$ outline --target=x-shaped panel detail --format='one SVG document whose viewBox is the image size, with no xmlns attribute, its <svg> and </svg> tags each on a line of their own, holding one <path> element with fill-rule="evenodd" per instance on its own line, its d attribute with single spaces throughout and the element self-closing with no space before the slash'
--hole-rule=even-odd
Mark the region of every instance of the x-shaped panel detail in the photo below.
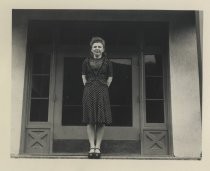
<svg viewBox="0 0 210 171">
<path fill-rule="evenodd" d="M 163 149 L 165 145 L 163 144 L 161 140 L 165 137 L 165 133 L 164 132 L 160 132 L 156 133 L 155 134 L 151 132 L 147 132 L 146 135 L 146 137 L 150 140 L 151 144 L 149 148 L 151 148 L 155 146 L 156 145 L 161 149 Z"/>
<path fill-rule="evenodd" d="M 47 131 L 30 131 L 29 133 L 28 131 L 28 135 L 32 138 L 32 140 L 29 144 L 28 143 L 29 147 L 33 147 L 34 145 L 38 143 L 41 147 L 44 147 L 48 144 L 46 144 L 47 142 L 43 139 L 48 135 Z"/>
</svg>

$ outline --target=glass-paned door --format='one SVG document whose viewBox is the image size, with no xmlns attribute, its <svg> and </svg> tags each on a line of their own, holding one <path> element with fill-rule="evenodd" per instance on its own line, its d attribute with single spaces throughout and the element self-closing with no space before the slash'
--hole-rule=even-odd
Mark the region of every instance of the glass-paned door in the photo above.
<svg viewBox="0 0 210 171">
<path fill-rule="evenodd" d="M 86 127 L 82 122 L 82 104 L 83 86 L 81 76 L 81 68 L 84 58 L 78 57 L 68 57 L 60 56 L 57 58 L 56 77 L 55 97 L 56 99 L 55 103 L 54 124 L 54 139 L 87 139 Z M 110 99 L 113 122 L 110 126 L 107 126 L 105 134 L 105 139 L 118 140 L 122 139 L 123 140 L 127 139 L 131 140 L 135 140 L 139 139 L 139 118 L 138 87 L 138 67 L 135 67 L 137 62 L 137 58 L 125 58 L 121 59 L 118 58 L 114 59 L 110 59 L 113 64 L 113 69 L 114 73 L 112 85 L 109 88 Z"/>
</svg>

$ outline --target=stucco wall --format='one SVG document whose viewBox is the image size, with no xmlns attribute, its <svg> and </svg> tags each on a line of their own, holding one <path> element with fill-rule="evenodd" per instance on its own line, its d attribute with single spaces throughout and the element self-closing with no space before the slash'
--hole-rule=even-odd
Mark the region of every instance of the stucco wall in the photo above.
<svg viewBox="0 0 210 171">
<path fill-rule="evenodd" d="M 177 17 L 170 23 L 170 38 L 169 42 L 170 69 L 171 94 L 172 120 L 172 129 L 173 139 L 174 155 L 177 157 L 200 157 L 201 149 L 201 122 L 200 103 L 199 88 L 198 65 L 196 35 L 195 24 L 193 18 L 187 17 Z"/>
<path fill-rule="evenodd" d="M 23 96 L 24 92 L 24 81 L 25 71 L 26 51 L 26 47 L 27 27 L 27 21 L 26 19 L 19 16 L 14 16 L 13 19 L 12 46 L 12 95 L 11 126 L 11 154 L 18 154 L 19 152 L 20 145 L 22 117 Z"/>
</svg>

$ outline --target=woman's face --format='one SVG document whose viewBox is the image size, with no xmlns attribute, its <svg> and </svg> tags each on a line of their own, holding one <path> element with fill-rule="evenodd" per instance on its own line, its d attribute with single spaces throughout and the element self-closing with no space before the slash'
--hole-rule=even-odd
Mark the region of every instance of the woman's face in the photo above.
<svg viewBox="0 0 210 171">
<path fill-rule="evenodd" d="M 101 57 L 103 52 L 104 52 L 104 48 L 102 43 L 98 42 L 96 42 L 94 43 L 93 44 L 91 49 L 91 53 L 92 52 L 94 56 L 99 57 Z"/>
</svg>

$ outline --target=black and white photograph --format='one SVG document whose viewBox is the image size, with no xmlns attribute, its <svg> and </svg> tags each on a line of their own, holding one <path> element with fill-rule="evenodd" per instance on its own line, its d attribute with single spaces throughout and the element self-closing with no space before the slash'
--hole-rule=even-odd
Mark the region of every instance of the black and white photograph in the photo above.
<svg viewBox="0 0 210 171">
<path fill-rule="evenodd" d="M 182 0 L 88 0 L 49 0 L 0 0 L 0 79 L 0 117 L 0 170 L 5 171 L 124 171 L 186 171 L 208 171 L 210 159 L 210 114 L 210 68 L 210 38 L 210 6 L 207 0 L 200 1 Z"/>
<path fill-rule="evenodd" d="M 11 141 L 10 158 L 20 158 L 85 159 L 93 161 L 114 159 L 137 160 L 202 160 L 202 71 L 203 39 L 203 10 L 128 10 L 82 9 L 14 9 L 12 11 L 12 30 L 11 101 Z"/>
</svg>

